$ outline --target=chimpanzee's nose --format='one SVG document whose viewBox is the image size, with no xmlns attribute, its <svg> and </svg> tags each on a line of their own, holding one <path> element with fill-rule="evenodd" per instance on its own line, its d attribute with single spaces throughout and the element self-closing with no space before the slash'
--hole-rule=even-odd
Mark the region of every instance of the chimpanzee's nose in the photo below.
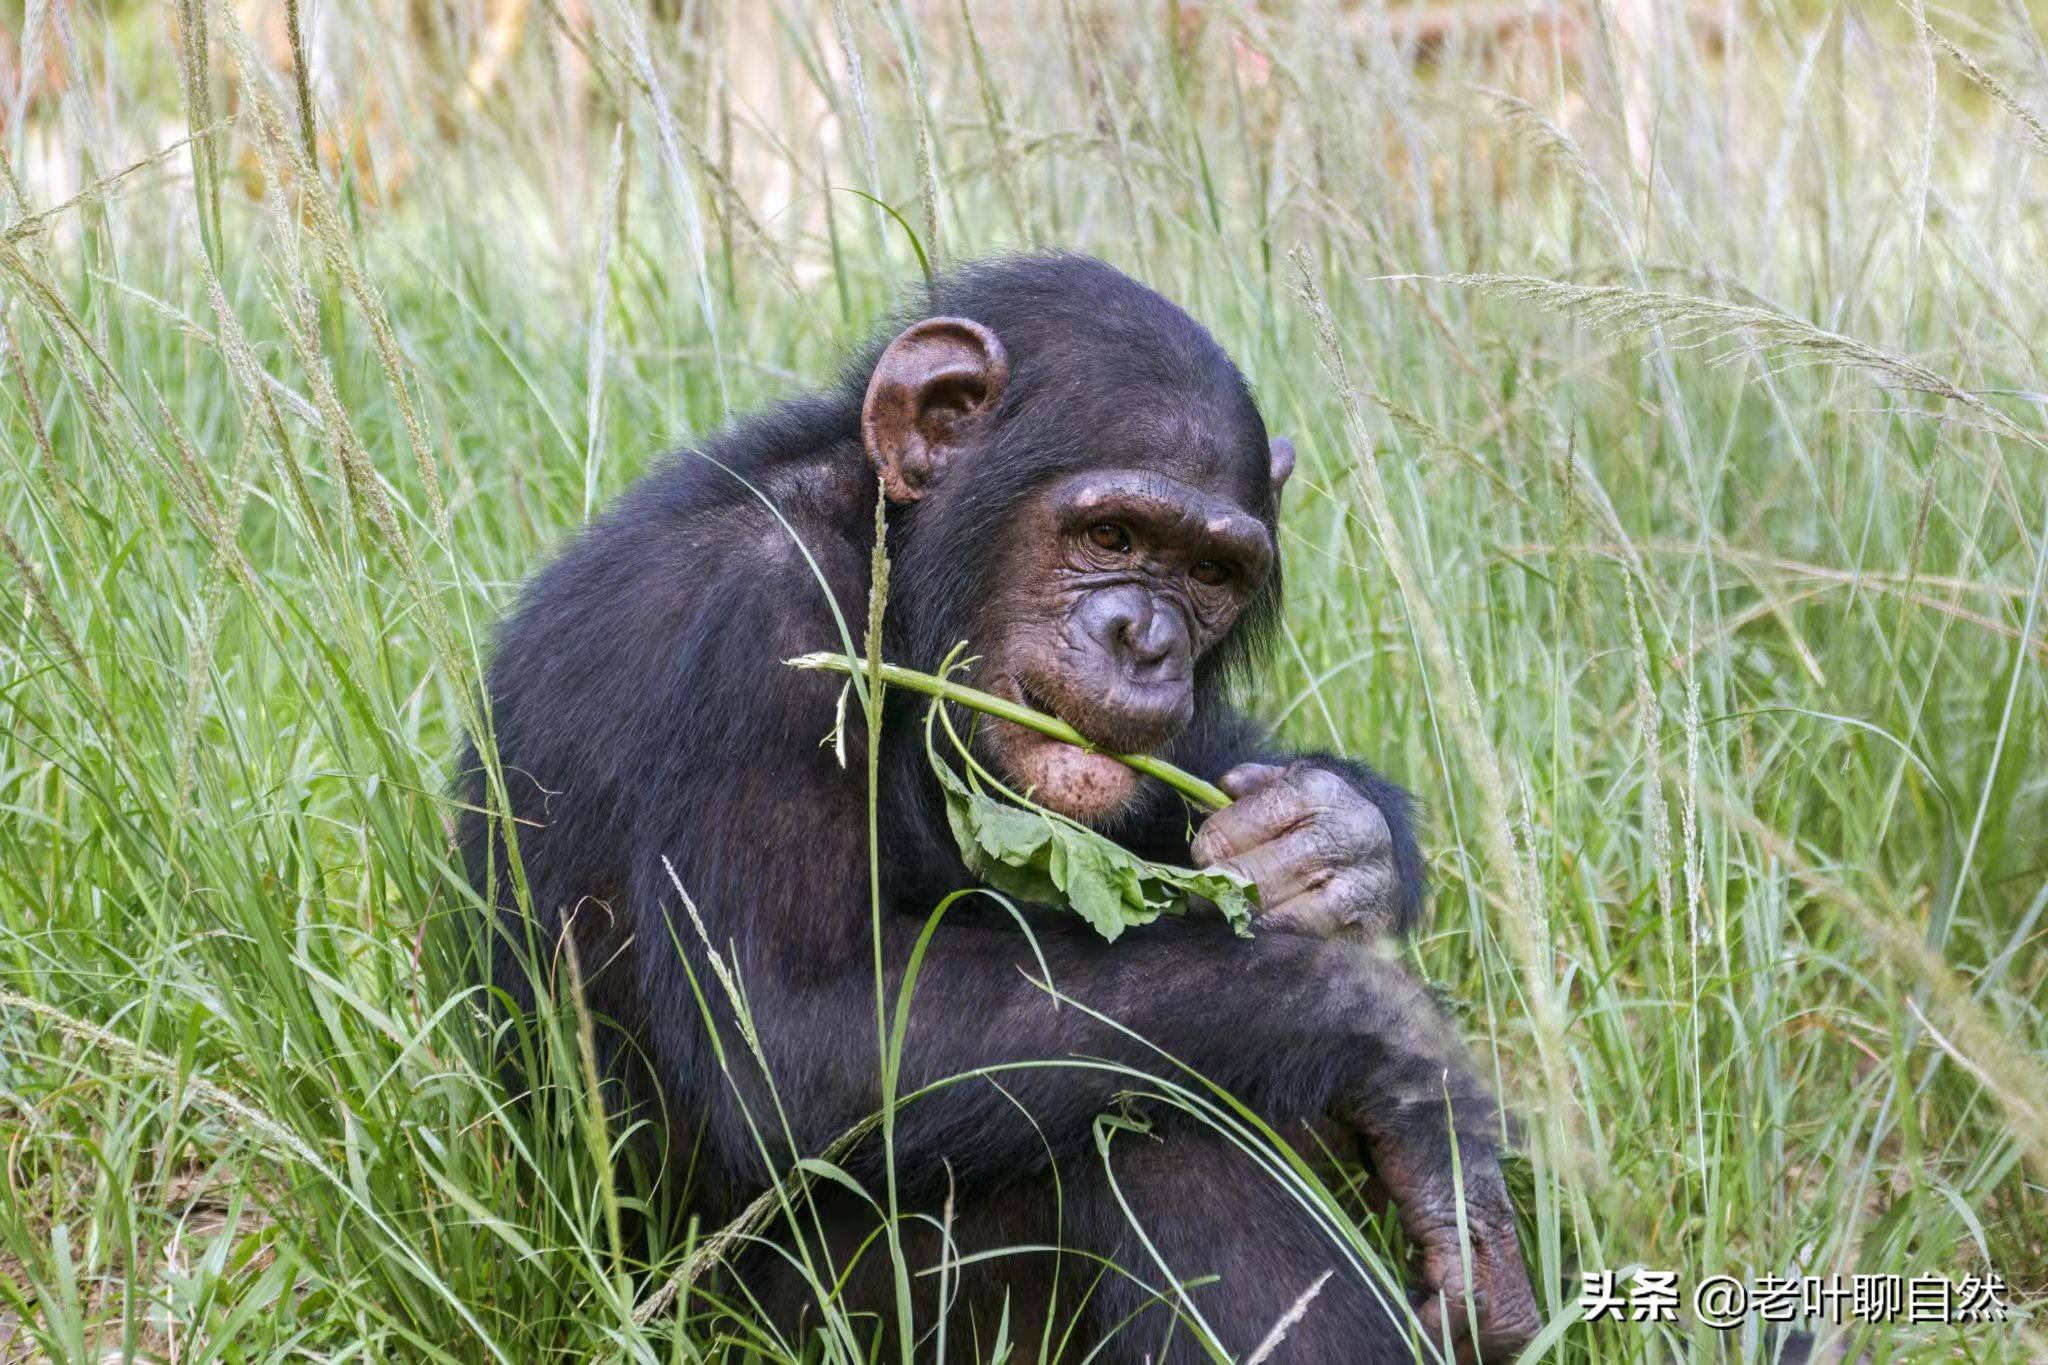
<svg viewBox="0 0 2048 1365">
<path fill-rule="evenodd" d="M 1105 642 L 1130 681 L 1145 683 L 1179 681 L 1185 676 L 1189 642 L 1185 623 L 1178 611 L 1159 607 L 1148 593 L 1134 593 L 1119 599 L 1104 623 Z"/>
</svg>

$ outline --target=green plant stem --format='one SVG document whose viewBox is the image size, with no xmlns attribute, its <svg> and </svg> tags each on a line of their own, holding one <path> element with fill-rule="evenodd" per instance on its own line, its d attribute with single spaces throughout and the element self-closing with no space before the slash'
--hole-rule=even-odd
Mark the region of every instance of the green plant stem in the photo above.
<svg viewBox="0 0 2048 1365">
<path fill-rule="evenodd" d="M 976 710 L 1092 752 L 1109 752 L 1092 743 L 1070 724 L 1008 699 L 902 666 L 884 663 L 879 666 L 879 676 L 886 685 L 898 686 Z M 1157 779 L 1205 810 L 1219 810 L 1231 803 L 1232 798 L 1217 786 L 1151 755 L 1111 753 L 1111 757 L 1139 772 Z M 793 668 L 847 674 L 868 673 L 870 661 L 832 652 L 814 652 L 784 661 Z"/>
</svg>

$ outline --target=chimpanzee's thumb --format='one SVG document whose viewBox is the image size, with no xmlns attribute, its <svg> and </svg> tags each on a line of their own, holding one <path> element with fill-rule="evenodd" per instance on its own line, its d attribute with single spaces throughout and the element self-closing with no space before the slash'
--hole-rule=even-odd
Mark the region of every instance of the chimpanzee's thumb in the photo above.
<svg viewBox="0 0 2048 1365">
<path fill-rule="evenodd" d="M 1241 800 L 1262 789 L 1281 777 L 1285 770 L 1279 766 L 1255 762 L 1241 764 L 1226 772 L 1218 781 L 1218 785 L 1235 800 Z"/>
</svg>

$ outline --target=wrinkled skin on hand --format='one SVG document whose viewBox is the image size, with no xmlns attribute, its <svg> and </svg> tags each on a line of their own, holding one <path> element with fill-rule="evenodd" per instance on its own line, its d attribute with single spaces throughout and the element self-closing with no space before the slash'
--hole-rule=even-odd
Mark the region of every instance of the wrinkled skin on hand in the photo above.
<svg viewBox="0 0 2048 1365">
<path fill-rule="evenodd" d="M 1396 1206 L 1405 1231 L 1421 1250 L 1423 1288 L 1414 1298 L 1423 1333 L 1431 1342 L 1451 1344 L 1454 1358 L 1461 1363 L 1510 1359 L 1535 1336 L 1542 1321 L 1518 1244 L 1513 1208 L 1495 1154 L 1483 1144 L 1467 1144 L 1463 1151 L 1462 1190 L 1450 1171 L 1447 1152 L 1423 1164 L 1413 1160 L 1415 1150 L 1406 1143 L 1374 1143 L 1368 1138 L 1379 1175 Z M 1459 1216 L 1460 1194 L 1463 1206 L 1462 1237 Z"/>
<path fill-rule="evenodd" d="M 1283 766 L 1245 763 L 1224 774 L 1218 783 L 1234 802 L 1208 817 L 1192 842 L 1191 853 L 1198 866 L 1225 866 L 1257 883 L 1262 907 L 1260 927 L 1327 937 L 1343 936 L 1364 941 L 1379 938 L 1395 927 L 1402 892 L 1395 864 L 1391 828 L 1382 810 L 1340 774 L 1306 761 Z"/>
<path fill-rule="evenodd" d="M 1376 1216 L 1392 1207 L 1421 1256 L 1421 1284 L 1410 1292 L 1421 1335 L 1459 1365 L 1511 1360 L 1535 1337 L 1543 1322 L 1520 1250 L 1514 1209 L 1494 1147 L 1482 1135 L 1468 1133 L 1458 1154 L 1462 1170 L 1454 1176 L 1441 1129 L 1376 1096 L 1360 1098 L 1341 1113 L 1297 1126 L 1285 1135 L 1299 1152 L 1320 1153 L 1335 1162 L 1368 1162 L 1371 1177 L 1359 1191 Z M 1464 1215 L 1462 1237 L 1458 1212 L 1461 1201 Z"/>
</svg>

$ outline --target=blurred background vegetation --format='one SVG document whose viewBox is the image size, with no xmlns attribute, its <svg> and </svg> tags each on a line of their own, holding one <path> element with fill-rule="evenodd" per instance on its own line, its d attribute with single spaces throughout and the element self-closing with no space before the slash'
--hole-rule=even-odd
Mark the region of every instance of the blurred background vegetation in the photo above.
<svg viewBox="0 0 2048 1365">
<path fill-rule="evenodd" d="M 2026 3 L 1500 3 L 527 0 L 13 3 L 0 15 L 0 1179 L 0 1358 L 795 1359 L 704 1280 L 668 1297 L 694 1239 L 618 1254 L 605 1215 L 644 1196 L 614 1177 L 610 1134 L 513 1115 L 465 1050 L 469 1013 L 420 951 L 427 924 L 469 906 L 448 847 L 450 766 L 492 624 L 527 571 L 663 449 L 817 379 L 926 266 L 1031 245 L 1095 251 L 1156 286 L 1215 328 L 1303 456 L 1284 531 L 1292 604 L 1261 706 L 1292 736 L 1373 757 L 1427 801 L 1435 921 L 1414 953 L 1527 1123 L 1529 1259 L 1548 1318 L 1543 1359 L 1771 1358 L 1764 1331 L 1575 1321 L 1580 1272 L 2002 1274 L 2020 1320 L 2048 1296 L 2048 603 L 2048 47 Z M 1813 1327 L 1874 1359 L 2048 1359 L 2041 1328 L 2007 1324 Z"/>
</svg>

